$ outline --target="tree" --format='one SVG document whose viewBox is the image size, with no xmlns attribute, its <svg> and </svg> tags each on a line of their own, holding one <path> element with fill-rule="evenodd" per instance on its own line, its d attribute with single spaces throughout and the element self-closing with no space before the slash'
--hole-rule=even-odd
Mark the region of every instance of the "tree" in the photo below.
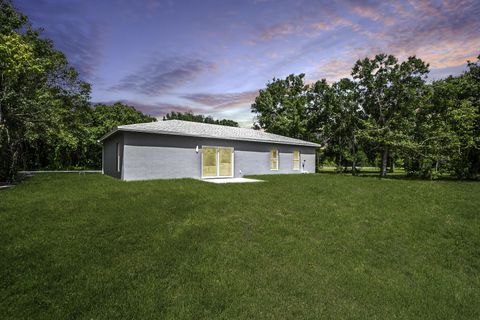
<svg viewBox="0 0 480 320">
<path fill-rule="evenodd" d="M 12 0 L 0 0 L 0 34 L 9 34 L 14 30 L 18 30 L 23 26 L 27 24 L 27 17 L 16 10 L 12 4 Z"/>
<path fill-rule="evenodd" d="M 32 29 L 26 17 L 14 9 L 10 1 L 0 0 L 0 19 L 2 23 L 0 37 L 0 180 L 13 180 L 20 164 L 25 158 L 25 150 L 37 141 L 43 136 L 62 130 L 61 121 L 62 115 L 88 102 L 90 89 L 89 85 L 79 80 L 77 72 L 69 66 L 68 62 L 63 54 L 55 50 L 51 41 L 40 38 L 39 32 Z M 66 100 L 74 104 L 65 105 Z M 66 140 L 72 138 L 65 135 Z"/>
<path fill-rule="evenodd" d="M 17 124 L 19 119 L 24 111 L 24 105 L 11 105 L 20 100 L 20 95 L 23 88 L 19 84 L 22 78 L 43 72 L 44 67 L 40 62 L 35 59 L 33 47 L 27 43 L 18 35 L 14 33 L 7 34 L 0 34 L 0 86 L 1 90 L 0 103 L 0 160 L 0 177 L 5 176 L 11 176 L 18 160 L 21 140 L 19 138 L 21 127 Z"/>
<path fill-rule="evenodd" d="M 464 105 L 470 105 L 471 120 L 472 122 L 471 129 L 468 130 L 471 138 L 471 142 L 468 146 L 466 152 L 467 152 L 466 156 L 469 164 L 468 175 L 471 179 L 480 176 L 480 54 L 475 62 L 468 61 L 467 64 L 468 69 L 463 75 L 466 81 L 466 86 L 464 86 L 460 96 Z"/>
<path fill-rule="evenodd" d="M 474 178 L 479 174 L 480 160 L 480 111 L 478 63 L 469 62 L 467 71 L 462 75 L 455 77 L 451 76 L 445 79 L 434 81 L 430 87 L 431 93 L 428 98 L 428 103 L 418 111 L 415 140 L 417 144 L 417 152 L 412 153 L 408 159 L 406 169 L 412 174 L 417 173 L 424 177 L 434 178 L 441 172 L 449 173 L 461 178 Z"/>
<path fill-rule="evenodd" d="M 359 132 L 359 136 L 367 142 L 373 144 L 381 154 L 381 165 L 380 176 L 385 177 L 389 152 L 401 152 L 412 148 L 411 142 L 415 120 L 415 113 L 424 95 L 426 74 L 428 73 L 428 65 L 416 57 L 409 57 L 406 61 L 399 63 L 397 58 L 391 55 L 380 54 L 371 59 L 367 58 L 357 61 L 352 71 L 352 75 L 358 86 L 359 100 L 366 117 L 362 122 L 363 127 Z"/>
<path fill-rule="evenodd" d="M 307 124 L 307 129 L 310 133 L 310 136 L 315 140 L 328 147 L 336 143 L 333 140 L 334 135 L 333 128 L 334 117 L 332 111 L 334 109 L 335 99 L 335 92 L 325 79 L 318 80 L 308 90 L 308 99 L 307 112 L 309 116 Z M 327 151 L 331 151 L 331 147 L 330 149 Z"/>
<path fill-rule="evenodd" d="M 184 112 L 186 113 L 172 111 L 172 112 L 166 114 L 163 118 L 163 120 L 179 120 L 204 123 L 215 124 L 234 127 L 239 127 L 238 122 L 232 120 L 226 119 L 214 119 L 210 116 L 196 115 L 191 112 Z"/>
<path fill-rule="evenodd" d="M 330 112 L 330 125 L 333 136 L 337 141 L 333 145 L 340 159 L 344 159 L 351 161 L 352 174 L 356 174 L 358 146 L 357 135 L 360 128 L 363 117 L 362 111 L 358 103 L 356 85 L 353 81 L 345 78 L 333 84 L 332 87 L 334 98 Z M 339 167 L 343 165 L 339 160 Z"/>
<path fill-rule="evenodd" d="M 83 140 L 84 155 L 83 164 L 89 167 L 101 167 L 101 145 L 96 141 L 117 126 L 138 123 L 155 122 L 155 118 L 144 114 L 133 107 L 122 103 L 116 103 L 112 105 L 98 104 L 94 105 L 87 119 L 88 119 L 89 123 L 85 125 L 86 131 L 86 136 Z"/>
<path fill-rule="evenodd" d="M 354 82 L 349 79 L 345 78 L 329 86 L 325 79 L 316 82 L 310 89 L 310 105 L 312 109 L 311 113 L 315 115 L 310 123 L 309 128 L 318 132 L 317 136 L 317 140 L 322 142 L 325 146 L 325 155 L 333 157 L 337 165 L 337 170 L 341 172 L 347 162 L 351 165 L 353 174 L 356 174 L 356 164 L 358 149 L 357 132 L 360 126 L 360 121 L 362 118 L 361 110 L 358 103 L 356 85 Z"/>
<path fill-rule="evenodd" d="M 304 74 L 296 75 L 291 74 L 285 79 L 274 79 L 268 83 L 266 89 L 262 89 L 259 93 L 251 107 L 251 111 L 256 114 L 256 121 L 253 127 L 264 129 L 268 132 L 287 136 L 295 138 L 309 140 L 311 137 L 311 128 L 309 128 L 309 121 L 311 114 L 308 107 L 308 92 L 309 88 L 304 82 Z"/>
</svg>

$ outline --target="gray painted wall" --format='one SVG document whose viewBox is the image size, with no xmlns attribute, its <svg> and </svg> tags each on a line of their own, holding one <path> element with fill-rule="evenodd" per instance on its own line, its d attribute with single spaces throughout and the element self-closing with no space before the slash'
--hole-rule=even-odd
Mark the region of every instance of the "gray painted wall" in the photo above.
<svg viewBox="0 0 480 320">
<path fill-rule="evenodd" d="M 253 142 L 193 137 L 127 132 L 116 134 L 105 142 L 104 152 L 105 164 L 115 155 L 115 149 L 107 146 L 111 140 L 116 142 L 118 136 L 123 135 L 122 143 L 123 149 L 123 168 L 121 178 L 125 180 L 141 180 L 191 177 L 192 178 L 201 178 L 201 150 L 202 146 L 234 147 L 234 176 L 239 177 L 244 175 L 290 173 L 302 173 L 293 169 L 293 150 L 299 150 L 301 163 L 306 159 L 304 171 L 315 172 L 315 148 L 311 147 L 294 146 Z M 279 149 L 279 171 L 270 170 L 270 149 Z M 105 173 L 117 177 L 118 175 L 110 174 L 111 170 L 106 170 L 107 165 L 104 166 Z M 197 145 L 200 152 L 195 151 Z M 113 152 L 113 156 L 106 155 Z M 113 161 L 113 169 L 115 164 Z"/>
<path fill-rule="evenodd" d="M 124 136 L 122 132 L 120 132 L 106 139 L 103 143 L 103 157 L 102 162 L 103 160 L 102 166 L 104 174 L 120 179 L 121 179 L 124 171 L 122 167 L 123 165 Z M 116 171 L 116 143 L 119 143 L 120 151 L 120 157 L 121 161 L 120 172 Z"/>
</svg>

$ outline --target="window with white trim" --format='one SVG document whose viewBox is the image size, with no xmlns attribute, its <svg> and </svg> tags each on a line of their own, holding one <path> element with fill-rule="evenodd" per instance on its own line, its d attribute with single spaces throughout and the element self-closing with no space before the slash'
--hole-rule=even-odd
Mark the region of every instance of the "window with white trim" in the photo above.
<svg viewBox="0 0 480 320">
<path fill-rule="evenodd" d="M 294 150 L 293 153 L 293 170 L 300 170 L 300 152 L 298 150 Z"/>
<path fill-rule="evenodd" d="M 272 149 L 274 150 L 270 150 L 270 170 L 278 170 L 279 160 L 279 154 L 277 149 Z"/>
</svg>

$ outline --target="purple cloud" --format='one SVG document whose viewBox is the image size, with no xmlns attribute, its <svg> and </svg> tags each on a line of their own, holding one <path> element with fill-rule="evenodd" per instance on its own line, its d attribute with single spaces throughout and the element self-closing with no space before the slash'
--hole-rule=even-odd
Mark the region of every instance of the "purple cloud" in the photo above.
<svg viewBox="0 0 480 320">
<path fill-rule="evenodd" d="M 277 37 L 289 35 L 299 31 L 299 26 L 292 23 L 280 23 L 282 24 L 277 24 L 265 29 L 260 35 L 260 39 L 265 40 L 270 40 Z"/>
<path fill-rule="evenodd" d="M 258 89 L 253 91 L 248 91 L 236 93 L 217 94 L 201 93 L 183 95 L 182 98 L 207 106 L 211 107 L 218 111 L 221 110 L 233 109 L 237 108 L 253 103 L 255 99 L 258 94 Z"/>
<path fill-rule="evenodd" d="M 181 58 L 178 57 L 174 58 L 154 59 L 142 67 L 136 72 L 126 76 L 117 84 L 110 88 L 114 91 L 126 91 L 135 92 L 151 96 L 158 96 L 169 92 L 181 85 L 185 84 L 193 80 L 202 73 L 214 70 L 216 65 L 211 62 L 196 58 Z"/>
</svg>

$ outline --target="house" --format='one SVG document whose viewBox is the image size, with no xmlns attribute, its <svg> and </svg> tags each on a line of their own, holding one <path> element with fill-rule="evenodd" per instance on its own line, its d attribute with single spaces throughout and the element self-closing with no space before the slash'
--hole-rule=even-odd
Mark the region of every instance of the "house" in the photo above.
<svg viewBox="0 0 480 320">
<path fill-rule="evenodd" d="M 321 146 L 314 143 L 251 129 L 175 120 L 162 121 L 119 126 L 98 140 L 103 144 L 102 153 L 102 173 L 124 180 L 137 180 L 183 178 L 201 178 L 205 179 L 216 178 L 239 177 L 246 175 L 262 174 L 315 172 L 315 149 Z"/>
</svg>

